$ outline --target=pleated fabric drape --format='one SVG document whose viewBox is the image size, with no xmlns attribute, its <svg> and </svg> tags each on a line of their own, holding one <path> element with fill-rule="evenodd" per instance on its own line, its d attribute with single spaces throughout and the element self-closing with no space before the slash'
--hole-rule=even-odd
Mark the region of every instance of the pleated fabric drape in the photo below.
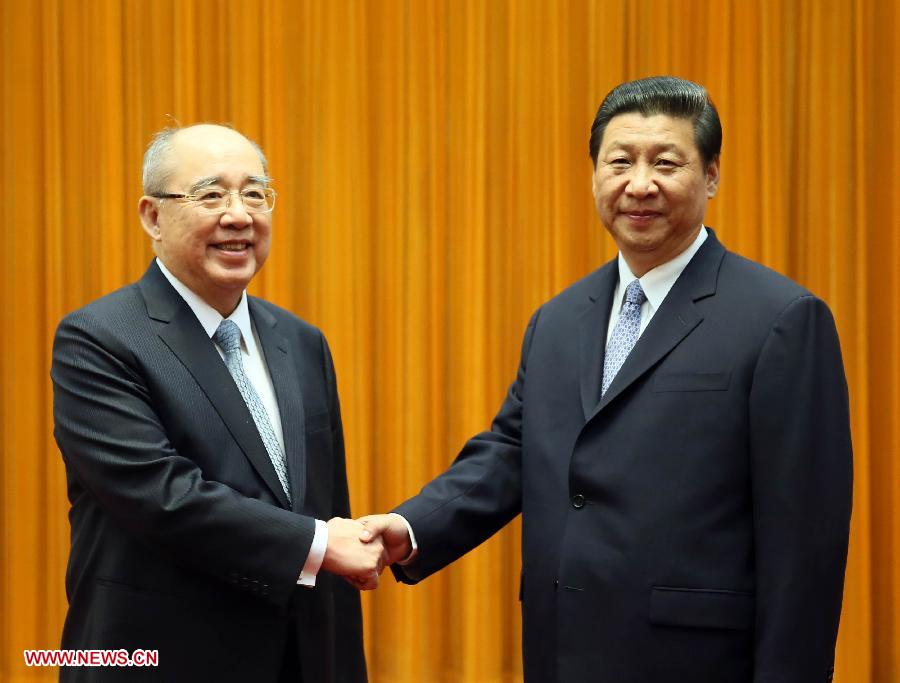
<svg viewBox="0 0 900 683">
<path fill-rule="evenodd" d="M 900 681 L 900 288 L 900 10 L 894 0 L 356 0 L 153 0 L 0 0 L 0 210 L 3 241 L 0 260 L 0 681 L 52 680 L 56 672 L 26 669 L 22 649 L 57 647 L 65 606 L 63 579 L 68 546 L 64 471 L 52 435 L 49 354 L 54 327 L 64 313 L 140 276 L 152 255 L 137 218 L 141 155 L 151 133 L 172 122 L 227 121 L 263 144 L 279 195 L 272 255 L 251 289 L 322 327 L 333 347 L 343 407 L 353 508 L 358 514 L 389 509 L 446 467 L 467 437 L 487 427 L 515 373 L 522 332 L 533 308 L 616 253 L 593 211 L 587 143 L 592 118 L 604 94 L 622 80 L 669 72 L 707 85 L 724 123 L 723 181 L 706 219 L 728 247 L 789 275 L 827 300 L 837 318 L 850 388 L 856 465 L 852 537 L 836 669 L 843 683 Z M 521 680 L 518 521 L 443 573 L 412 589 L 386 578 L 379 592 L 363 597 L 370 678 L 374 683 L 496 683 Z"/>
</svg>

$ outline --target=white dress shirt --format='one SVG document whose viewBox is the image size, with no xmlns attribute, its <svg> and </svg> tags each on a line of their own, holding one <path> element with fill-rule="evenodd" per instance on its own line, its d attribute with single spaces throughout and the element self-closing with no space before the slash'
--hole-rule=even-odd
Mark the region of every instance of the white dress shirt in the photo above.
<svg viewBox="0 0 900 683">
<path fill-rule="evenodd" d="M 245 290 L 237 306 L 227 318 L 236 323 L 241 333 L 241 355 L 244 371 L 262 402 L 278 442 L 284 453 L 284 443 L 281 417 L 274 389 L 257 334 L 250 317 Z M 224 319 L 222 315 L 175 277 L 157 257 L 156 262 L 164 276 L 192 310 L 206 333 L 211 339 Z M 297 582 L 302 585 L 311 587 L 315 585 L 317 574 L 323 561 L 328 539 L 327 524 L 321 520 L 316 520 L 316 530 L 310 550 Z M 224 362 L 224 353 L 219 346 L 215 345 Z"/>
</svg>

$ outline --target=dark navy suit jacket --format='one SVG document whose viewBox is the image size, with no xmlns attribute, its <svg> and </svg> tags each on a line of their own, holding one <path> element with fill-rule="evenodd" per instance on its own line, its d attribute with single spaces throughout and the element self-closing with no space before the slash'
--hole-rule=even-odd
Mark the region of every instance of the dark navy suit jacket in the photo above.
<svg viewBox="0 0 900 683">
<path fill-rule="evenodd" d="M 834 321 L 825 303 L 777 273 L 724 250 L 712 232 L 675 283 L 602 399 L 600 393 L 606 328 L 619 270 L 614 260 L 544 304 L 532 317 L 525 335 L 518 374 L 490 430 L 470 439 L 450 469 L 397 509 L 410 522 L 420 547 L 416 563 L 395 571 L 401 580 L 415 582 L 446 566 L 522 513 L 522 591 L 524 671 L 528 683 L 608 682 L 613 683 L 819 683 L 830 680 L 840 612 L 850 516 L 852 472 L 847 390 Z"/>
<path fill-rule="evenodd" d="M 295 584 L 314 537 L 315 520 L 350 515 L 339 404 L 330 352 L 321 332 L 289 313 L 252 296 L 248 306 L 271 375 L 281 415 L 293 502 L 290 506 L 249 412 L 219 354 L 192 311 L 153 262 L 141 280 L 68 315 L 58 326 L 53 353 L 55 435 L 66 465 L 72 535 L 67 580 L 69 606 L 61 646 L 68 649 L 158 649 L 158 669 L 74 668 L 63 671 L 62 680 L 276 681 L 289 632 L 296 631 L 305 682 L 360 682 L 366 679 L 358 592 L 343 581 L 322 571 L 313 590 Z"/>
</svg>

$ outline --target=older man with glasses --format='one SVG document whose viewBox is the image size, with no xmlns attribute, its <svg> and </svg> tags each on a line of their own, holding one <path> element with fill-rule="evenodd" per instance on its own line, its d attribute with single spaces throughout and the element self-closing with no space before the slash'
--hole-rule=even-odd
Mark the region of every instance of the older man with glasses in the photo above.
<svg viewBox="0 0 900 683">
<path fill-rule="evenodd" d="M 65 667 L 60 678 L 70 681 L 142 680 L 189 681 L 366 681 L 358 592 L 339 576 L 364 589 L 377 585 L 382 549 L 360 543 L 361 524 L 341 518 L 350 517 L 340 411 L 331 356 L 321 331 L 245 290 L 269 254 L 275 198 L 261 148 L 236 131 L 219 125 L 199 125 L 158 132 L 145 153 L 139 215 L 157 256 L 141 279 L 70 314 L 58 326 L 53 353 L 55 435 L 66 465 L 72 535 L 67 580 L 69 606 L 61 646 L 70 650 L 155 650 L 156 667 Z"/>
</svg>

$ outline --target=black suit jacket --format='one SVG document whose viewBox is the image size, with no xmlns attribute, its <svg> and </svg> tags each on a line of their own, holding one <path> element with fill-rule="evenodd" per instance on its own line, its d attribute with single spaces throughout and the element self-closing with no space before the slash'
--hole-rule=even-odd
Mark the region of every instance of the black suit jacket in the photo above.
<svg viewBox="0 0 900 683">
<path fill-rule="evenodd" d="M 314 536 L 315 520 L 350 515 L 340 412 L 332 363 L 325 339 L 317 329 L 268 302 L 250 296 L 249 308 L 271 376 L 280 410 L 293 503 L 290 507 L 249 412 L 219 354 L 188 306 L 153 262 L 141 280 L 68 315 L 58 326 L 53 353 L 55 435 L 66 466 L 72 535 L 67 580 L 69 607 L 61 643 L 64 649 L 158 649 L 158 669 L 74 668 L 63 671 L 63 680 L 93 681 L 138 678 L 172 681 L 276 681 L 289 633 L 297 632 L 304 679 L 307 683 L 365 681 L 359 594 L 343 581 L 322 571 L 313 590 L 295 584 Z"/>
<path fill-rule="evenodd" d="M 420 547 L 417 562 L 397 572 L 399 579 L 414 583 L 445 566 L 523 513 L 522 599 L 525 678 L 531 683 L 690 681 L 694 683 L 820 683 L 830 679 L 841 603 L 851 504 L 851 451 L 846 384 L 834 322 L 826 305 L 790 280 L 725 250 L 711 233 L 677 281 L 602 399 L 600 393 L 606 327 L 619 272 L 614 260 L 549 301 L 534 314 L 526 330 L 519 372 L 490 430 L 470 439 L 450 469 L 397 509 L 411 524 Z"/>
</svg>

